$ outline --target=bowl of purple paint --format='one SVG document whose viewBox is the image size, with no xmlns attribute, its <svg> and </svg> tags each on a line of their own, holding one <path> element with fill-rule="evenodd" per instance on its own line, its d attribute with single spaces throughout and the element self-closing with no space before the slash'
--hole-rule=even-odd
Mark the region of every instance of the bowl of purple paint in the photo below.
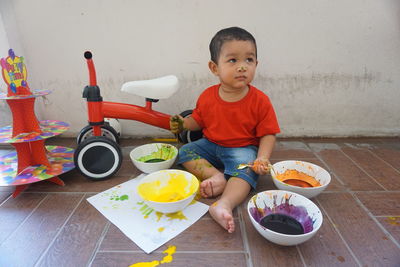
<svg viewBox="0 0 400 267">
<path fill-rule="evenodd" d="M 247 208 L 250 219 L 253 225 L 260 234 L 269 241 L 279 245 L 288 246 L 296 245 L 305 242 L 314 236 L 321 227 L 323 220 L 322 214 L 319 208 L 309 199 L 297 193 L 281 190 L 271 190 L 261 192 L 255 195 L 249 200 Z"/>
</svg>

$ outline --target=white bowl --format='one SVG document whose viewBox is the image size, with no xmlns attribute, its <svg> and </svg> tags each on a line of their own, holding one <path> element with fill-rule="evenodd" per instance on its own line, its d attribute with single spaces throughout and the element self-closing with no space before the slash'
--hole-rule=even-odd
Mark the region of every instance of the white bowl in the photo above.
<svg viewBox="0 0 400 267">
<path fill-rule="evenodd" d="M 285 190 L 297 193 L 302 195 L 308 198 L 311 198 L 316 196 L 326 189 L 329 184 L 331 180 L 330 174 L 323 168 L 317 165 L 307 162 L 301 161 L 289 160 L 287 161 L 283 161 L 273 164 L 273 170 L 271 170 L 271 174 L 274 183 L 277 188 L 281 190 Z M 322 186 L 311 187 L 305 188 L 288 184 L 276 179 L 276 175 L 274 171 L 279 173 L 283 173 L 287 170 L 296 170 L 302 172 L 315 178 Z"/>
<path fill-rule="evenodd" d="M 322 225 L 323 219 L 321 212 L 317 206 L 310 200 L 298 194 L 291 192 L 280 190 L 271 190 L 258 193 L 249 200 L 247 208 L 250 219 L 253 225 L 256 229 L 263 237 L 272 242 L 279 245 L 288 246 L 296 245 L 305 242 L 315 235 Z M 284 234 L 268 229 L 260 224 L 261 219 L 271 214 L 280 214 L 289 215 L 301 224 L 304 230 L 304 234 L 292 235 L 294 234 Z"/>
<path fill-rule="evenodd" d="M 188 172 L 181 170 L 169 169 L 171 170 L 163 170 L 152 173 L 142 178 L 137 187 L 137 192 L 146 204 L 155 210 L 164 213 L 171 213 L 181 211 L 192 202 L 199 188 L 199 181 L 194 175 Z"/>
<path fill-rule="evenodd" d="M 135 148 L 130 152 L 130 157 L 134 165 L 140 170 L 145 173 L 150 173 L 161 170 L 165 169 L 169 169 L 174 163 L 177 157 L 178 153 L 178 149 L 174 146 L 169 144 L 161 143 L 149 143 L 151 144 L 142 145 Z M 148 163 L 143 161 L 145 159 L 151 159 L 154 158 L 161 158 L 165 161 Z"/>
</svg>

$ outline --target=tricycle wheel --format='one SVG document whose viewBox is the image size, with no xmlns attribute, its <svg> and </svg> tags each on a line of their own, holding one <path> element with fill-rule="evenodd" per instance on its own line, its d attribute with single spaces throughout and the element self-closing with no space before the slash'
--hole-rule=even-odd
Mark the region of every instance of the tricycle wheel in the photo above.
<svg viewBox="0 0 400 267">
<path fill-rule="evenodd" d="M 101 126 L 101 136 L 105 137 L 113 141 L 118 144 L 119 144 L 119 135 L 116 130 L 112 127 L 106 122 L 105 123 L 105 124 Z M 83 141 L 89 138 L 94 136 L 93 133 L 93 129 L 90 125 L 86 125 L 80 132 L 77 137 L 77 144 L 79 144 Z"/>
<path fill-rule="evenodd" d="M 201 130 L 199 131 L 193 131 L 185 130 L 178 134 L 178 140 L 183 143 L 188 143 L 193 142 L 203 137 L 203 134 Z M 183 118 L 188 117 L 192 114 L 192 110 L 187 110 L 181 113 L 180 114 Z"/>
<path fill-rule="evenodd" d="M 92 180 L 103 180 L 112 177 L 120 168 L 122 161 L 122 153 L 120 147 L 113 141 L 103 136 L 99 137 L 92 136 L 88 138 L 80 143 L 74 153 L 74 162 L 77 169 L 82 175 Z"/>
</svg>

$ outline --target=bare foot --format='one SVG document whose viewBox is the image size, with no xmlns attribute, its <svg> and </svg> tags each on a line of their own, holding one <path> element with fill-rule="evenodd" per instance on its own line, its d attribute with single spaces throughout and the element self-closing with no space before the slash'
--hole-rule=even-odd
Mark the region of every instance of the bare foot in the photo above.
<svg viewBox="0 0 400 267">
<path fill-rule="evenodd" d="M 214 175 L 207 179 L 201 182 L 200 187 L 200 193 L 202 197 L 206 198 L 210 198 L 215 197 L 221 194 L 222 194 L 223 191 L 227 182 L 224 175 L 225 174 L 219 173 L 215 175 Z"/>
<path fill-rule="evenodd" d="M 233 233 L 235 229 L 234 218 L 233 220 L 232 210 L 226 205 L 222 202 L 221 201 L 217 201 L 210 206 L 209 210 L 210 214 L 216 222 L 218 222 L 222 227 L 228 231 L 228 233 Z"/>
</svg>

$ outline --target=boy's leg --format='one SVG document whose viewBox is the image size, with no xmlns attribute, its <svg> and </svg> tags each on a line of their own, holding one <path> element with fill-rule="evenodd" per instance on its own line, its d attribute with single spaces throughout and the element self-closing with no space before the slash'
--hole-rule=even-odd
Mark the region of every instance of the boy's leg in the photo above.
<svg viewBox="0 0 400 267">
<path fill-rule="evenodd" d="M 179 159 L 178 164 L 182 164 L 186 170 L 192 173 L 202 181 L 200 185 L 200 192 L 202 196 L 206 198 L 218 196 L 223 192 L 226 182 L 225 176 L 215 167 L 221 164 L 215 156 L 216 147 L 218 146 L 203 138 L 194 142 L 186 144 L 179 150 Z"/>
<path fill-rule="evenodd" d="M 227 182 L 226 181 L 224 174 L 217 169 L 212 165 L 205 159 L 201 158 L 183 163 L 184 168 L 200 179 L 202 181 L 200 185 L 200 193 L 202 197 L 206 198 L 215 197 L 221 194 L 223 191 Z"/>
<path fill-rule="evenodd" d="M 255 172 L 250 169 L 238 170 L 237 166 L 242 163 L 249 163 L 255 160 L 257 153 L 257 147 L 253 146 L 245 146 L 247 147 L 229 148 L 221 148 L 218 154 L 225 167 L 224 174 L 230 177 L 227 183 L 220 199 L 211 206 L 209 210 L 212 217 L 224 228 L 231 234 L 235 229 L 235 226 L 232 214 L 232 210 L 246 199 L 251 189 L 256 187 L 258 176 Z"/>
<path fill-rule="evenodd" d="M 230 233 L 234 232 L 235 228 L 234 219 L 233 220 L 232 210 L 246 199 L 251 189 L 250 184 L 244 180 L 238 177 L 231 177 L 228 181 L 222 194 L 221 198 L 210 206 L 209 211 L 211 216 L 225 229 Z"/>
</svg>

